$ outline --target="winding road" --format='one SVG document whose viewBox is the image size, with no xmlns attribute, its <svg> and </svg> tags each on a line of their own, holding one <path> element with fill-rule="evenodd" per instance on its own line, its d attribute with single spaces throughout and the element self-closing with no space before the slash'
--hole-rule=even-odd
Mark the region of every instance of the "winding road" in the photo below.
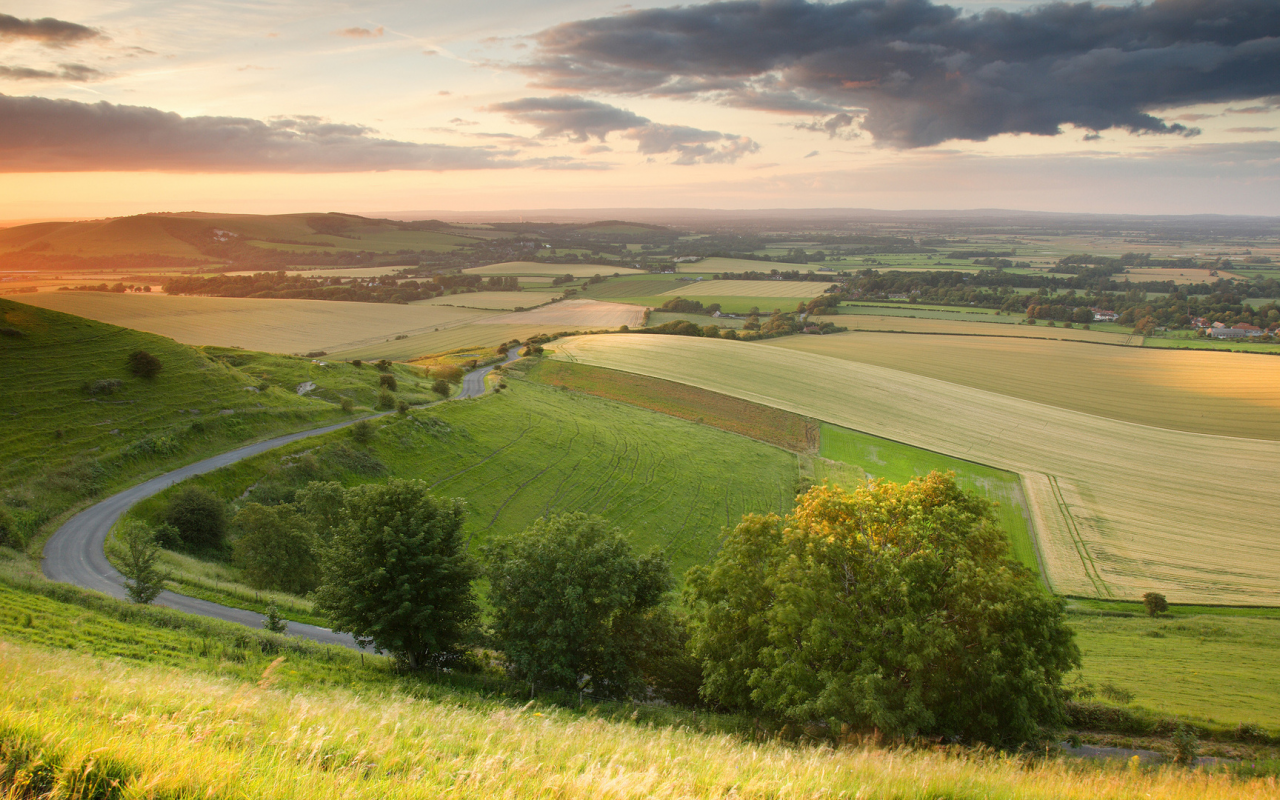
<svg viewBox="0 0 1280 800">
<path fill-rule="evenodd" d="M 112 528 L 124 513 L 135 504 L 193 476 L 206 473 L 299 440 L 339 430 L 360 420 L 352 420 L 286 435 L 244 446 L 194 463 L 136 485 L 103 500 L 72 517 L 55 532 L 44 548 L 43 572 L 48 579 L 98 591 L 119 599 L 127 599 L 123 578 L 105 557 L 105 542 Z M 198 615 L 258 628 L 262 627 L 263 617 L 255 612 L 233 608 L 164 590 L 155 600 L 155 604 Z M 358 648 L 351 636 L 321 627 L 289 621 L 288 633 L 322 643 Z M 455 400 L 479 397 L 485 392 L 485 376 L 493 369 L 492 365 L 467 372 Z M 520 347 L 508 352 L 504 365 L 519 357 Z"/>
</svg>

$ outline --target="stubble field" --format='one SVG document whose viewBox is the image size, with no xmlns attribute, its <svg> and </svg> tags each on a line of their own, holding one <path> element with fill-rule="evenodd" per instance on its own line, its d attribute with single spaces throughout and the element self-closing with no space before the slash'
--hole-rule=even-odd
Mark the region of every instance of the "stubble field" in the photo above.
<svg viewBox="0 0 1280 800">
<path fill-rule="evenodd" d="M 647 274 L 641 270 L 611 265 L 573 264 L 559 264 L 536 262 L 506 262 L 497 264 L 468 268 L 463 271 L 468 274 L 487 276 L 536 276 L 559 277 L 567 274 L 579 278 L 591 277 L 597 274 L 610 276 L 616 273 L 622 275 Z"/>
<path fill-rule="evenodd" d="M 809 298 L 816 297 L 824 293 L 833 284 L 813 281 L 754 281 L 732 280 L 708 280 L 706 281 L 684 282 L 684 286 L 674 288 L 662 293 L 664 295 L 693 298 L 712 297 Z"/>
<path fill-rule="evenodd" d="M 999 336 L 1080 341 L 1131 346 L 1139 346 L 1144 342 L 1141 335 L 1077 328 L 1051 327 L 1046 324 L 1028 325 L 1000 324 L 997 318 L 973 320 L 969 319 L 957 319 L 951 314 L 946 314 L 946 318 L 934 318 L 946 313 L 926 311 L 915 317 L 868 314 L 845 314 L 830 316 L 814 316 L 815 321 L 828 321 L 855 331 L 873 331 L 980 336 Z"/>
<path fill-rule="evenodd" d="M 1280 543 L 1273 534 L 1274 520 L 1280 516 L 1280 495 L 1272 489 L 1280 479 L 1280 443 L 1165 430 L 1072 411 L 890 369 L 776 347 L 684 337 L 615 335 L 564 339 L 555 344 L 555 357 L 686 383 L 787 410 L 918 447 L 1020 474 L 1051 586 L 1059 593 L 1110 598 L 1135 598 L 1147 591 L 1163 591 L 1172 602 L 1274 605 L 1280 598 Z"/>
<path fill-rule="evenodd" d="M 797 336 L 769 340 L 766 345 L 885 367 L 1046 404 L 1130 422 L 1192 432 L 1280 441 L 1280 359 L 1236 354 L 1106 347 L 1060 341 L 964 336 L 928 336 L 867 332 L 821 336 Z"/>
</svg>

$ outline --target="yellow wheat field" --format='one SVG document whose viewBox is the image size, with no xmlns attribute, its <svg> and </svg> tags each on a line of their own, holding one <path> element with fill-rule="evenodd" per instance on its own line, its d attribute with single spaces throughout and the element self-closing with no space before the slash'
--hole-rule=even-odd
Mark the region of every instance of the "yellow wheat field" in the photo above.
<svg viewBox="0 0 1280 800">
<path fill-rule="evenodd" d="M 1089 346 L 1073 342 L 968 336 L 929 336 L 866 332 L 823 336 L 797 336 L 768 340 L 767 345 L 882 366 L 1034 401 L 1131 422 L 1202 433 L 1280 440 L 1280 358 L 1251 354 Z"/>
<path fill-rule="evenodd" d="M 373 344 L 398 335 L 412 335 L 450 329 L 484 320 L 496 312 L 438 306 L 382 304 L 310 300 L 252 299 L 135 294 L 51 292 L 14 297 L 24 303 L 169 337 L 185 344 L 231 346 L 268 352 L 302 353 L 320 350 L 331 352 Z"/>
<path fill-rule="evenodd" d="M 1280 512 L 1280 446 L 1279 442 L 1174 431 L 1105 418 L 899 371 L 780 347 L 673 336 L 612 335 L 576 337 L 555 342 L 556 357 L 677 381 L 803 414 L 922 448 L 1017 472 L 1022 476 L 1044 564 L 1052 587 L 1060 593 L 1133 599 L 1148 591 L 1162 591 L 1172 602 L 1280 605 L 1280 537 L 1275 534 Z"/>
<path fill-rule="evenodd" d="M 705 280 L 696 282 L 690 281 L 688 285 L 662 293 L 667 296 L 678 296 L 690 298 L 709 297 L 758 297 L 807 298 L 819 296 L 832 284 L 821 282 L 799 281 L 785 281 Z"/>
<path fill-rule="evenodd" d="M 1140 335 L 1135 335 L 1078 328 L 1050 327 L 1045 324 L 1029 325 L 979 321 L 864 314 L 844 314 L 840 315 L 815 316 L 813 321 L 824 322 L 828 321 L 855 331 L 872 331 L 1007 337 L 1092 342 L 1117 345 L 1140 346 L 1145 338 Z"/>
<path fill-rule="evenodd" d="M 546 263 L 517 261 L 468 268 L 463 271 L 469 274 L 488 276 L 536 276 L 559 277 L 567 274 L 579 278 L 591 277 L 598 274 L 604 276 L 638 274 L 646 274 L 641 270 L 610 265 L 576 264 L 550 264 Z"/>
</svg>

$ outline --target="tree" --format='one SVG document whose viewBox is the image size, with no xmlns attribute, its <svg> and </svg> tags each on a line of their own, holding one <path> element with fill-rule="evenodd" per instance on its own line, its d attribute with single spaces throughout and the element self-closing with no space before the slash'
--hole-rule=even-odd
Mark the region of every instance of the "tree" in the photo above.
<svg viewBox="0 0 1280 800">
<path fill-rule="evenodd" d="M 1147 613 L 1150 617 L 1155 617 L 1168 611 L 1169 605 L 1166 598 L 1163 594 L 1152 592 L 1148 592 L 1143 595 L 1142 600 Z"/>
<path fill-rule="evenodd" d="M 287 633 L 288 623 L 280 614 L 277 606 L 274 602 L 267 606 L 266 613 L 263 623 L 263 628 L 271 632 L 281 634 Z"/>
<path fill-rule="evenodd" d="M 379 385 L 393 392 L 398 390 L 398 383 L 396 377 L 392 374 L 383 374 L 379 376 Z"/>
<path fill-rule="evenodd" d="M 161 593 L 166 576 L 157 565 L 160 548 L 150 527 L 137 519 L 126 519 L 121 522 L 116 537 L 119 570 L 125 578 L 125 589 L 131 600 L 140 604 L 149 604 Z"/>
<path fill-rule="evenodd" d="M 136 376 L 151 379 L 158 375 L 162 368 L 160 360 L 145 350 L 135 350 L 127 358 L 130 371 Z"/>
<path fill-rule="evenodd" d="M 390 391 L 385 388 L 380 390 L 377 403 L 378 407 L 384 409 L 391 409 L 395 407 L 396 402 L 396 398 Z"/>
<path fill-rule="evenodd" d="M 445 380 L 441 379 L 436 379 L 432 385 L 432 391 L 446 399 L 451 395 L 451 388 Z"/>
<path fill-rule="evenodd" d="M 345 490 L 339 522 L 322 557 L 322 583 L 316 593 L 316 608 L 329 617 L 336 631 L 351 633 L 361 646 L 373 645 L 379 652 L 387 651 L 412 670 L 449 657 L 469 630 L 479 612 L 471 583 L 477 571 L 466 550 L 461 530 L 465 514 L 461 500 L 436 500 L 422 481 L 393 479 L 386 484 L 369 484 Z"/>
<path fill-rule="evenodd" d="M 175 527 L 181 536 L 182 543 L 188 547 L 197 549 L 218 547 L 222 544 L 227 525 L 228 512 L 225 503 L 212 492 L 197 486 L 188 486 L 183 488 L 170 500 L 163 520 Z"/>
<path fill-rule="evenodd" d="M 961 490 L 952 476 L 933 473 L 904 485 L 881 481 L 849 493 L 822 485 L 806 493 L 788 518 L 750 516 L 728 535 L 714 564 L 690 572 L 688 593 L 700 620 L 691 644 L 704 666 L 704 697 L 724 704 L 757 709 L 797 722 L 824 721 L 878 729 L 892 736 L 932 735 L 1005 744 L 1035 739 L 1041 725 L 1062 721 L 1062 678 L 1079 663 L 1079 652 L 1062 618 L 1063 602 L 1041 591 L 1032 573 L 1010 558 L 1006 537 L 994 524 L 991 505 Z"/>
<path fill-rule="evenodd" d="M 290 505 L 268 506 L 249 502 L 233 519 L 233 524 L 241 532 L 234 545 L 235 560 L 241 567 L 250 585 L 260 589 L 275 589 L 302 596 L 316 588 L 320 576 L 316 537 L 306 519 Z"/>
<path fill-rule="evenodd" d="M 659 554 L 636 557 L 620 531 L 608 528 L 606 520 L 578 512 L 538 520 L 522 534 L 496 539 L 485 548 L 484 555 L 494 613 L 494 632 L 514 673 L 541 687 L 619 697 L 633 695 L 642 685 L 641 663 L 644 641 L 635 635 L 651 612 L 658 608 L 671 583 L 669 562 Z"/>
<path fill-rule="evenodd" d="M 372 423 L 366 419 L 362 419 L 352 425 L 352 437 L 357 443 L 366 444 L 372 441 L 375 435 L 375 429 Z"/>
</svg>

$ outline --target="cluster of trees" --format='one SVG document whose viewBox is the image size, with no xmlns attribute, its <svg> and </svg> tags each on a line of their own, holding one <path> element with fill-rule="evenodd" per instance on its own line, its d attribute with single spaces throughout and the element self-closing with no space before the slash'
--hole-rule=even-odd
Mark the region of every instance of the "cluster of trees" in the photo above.
<svg viewBox="0 0 1280 800">
<path fill-rule="evenodd" d="M 147 293 L 151 292 L 151 288 L 149 284 L 138 285 L 132 284 L 126 284 L 122 282 L 118 282 L 109 286 L 106 282 L 95 285 L 87 285 L 65 286 L 59 287 L 59 291 L 89 291 L 119 293 L 133 292 L 138 293 Z"/>
<path fill-rule="evenodd" d="M 519 291 L 518 278 L 495 276 L 487 278 L 475 275 L 436 275 L 427 280 L 403 279 L 387 276 L 376 278 L 309 277 L 291 276 L 282 271 L 257 273 L 251 276 L 220 275 L 207 277 L 185 276 L 168 279 L 163 286 L 165 293 L 230 297 L 308 299 L 363 302 L 406 303 L 440 296 L 448 293 L 486 291 Z"/>
<path fill-rule="evenodd" d="M 756 312 L 748 316 L 741 331 L 731 328 L 722 328 L 716 325 L 700 326 L 688 320 L 677 320 L 650 327 L 638 329 L 632 332 L 666 335 L 695 336 L 750 341 L 802 333 L 822 335 L 847 331 L 846 327 L 838 326 L 828 320 L 820 323 L 811 321 L 799 322 L 797 314 L 776 312 L 762 321 Z"/>
<path fill-rule="evenodd" d="M 960 490 L 952 476 L 933 474 L 902 485 L 879 481 L 850 493 L 824 486 L 806 492 L 788 517 L 748 515 L 725 536 L 713 563 L 690 570 L 684 605 L 670 603 L 671 564 L 659 553 L 637 554 L 604 520 L 579 513 L 547 516 L 519 534 L 491 539 L 477 561 L 467 553 L 463 501 L 434 498 L 421 481 L 394 480 L 351 488 L 313 482 L 288 507 L 247 504 L 235 518 L 242 531 L 236 543 L 272 561 L 245 567 L 266 574 L 292 573 L 293 592 L 313 587 L 317 609 L 361 643 L 391 654 L 406 668 L 465 667 L 475 646 L 498 650 L 506 674 L 536 690 L 664 700 L 744 711 L 829 731 L 874 729 L 895 737 L 933 736 L 1006 745 L 1037 738 L 1041 726 L 1062 721 L 1064 674 L 1079 664 L 1079 653 L 1062 618 L 1063 602 L 1043 592 L 1032 574 L 1012 559 L 989 504 Z M 474 587 L 481 577 L 488 579 L 490 612 L 484 626 Z"/>
<path fill-rule="evenodd" d="M 714 275 L 714 279 L 731 280 L 750 280 L 754 281 L 769 280 L 802 281 L 829 282 L 833 280 L 850 278 L 851 274 L 844 271 L 819 273 L 810 271 L 802 272 L 798 270 L 782 271 L 774 269 L 768 272 L 747 271 L 740 273 L 727 272 Z"/>
</svg>

